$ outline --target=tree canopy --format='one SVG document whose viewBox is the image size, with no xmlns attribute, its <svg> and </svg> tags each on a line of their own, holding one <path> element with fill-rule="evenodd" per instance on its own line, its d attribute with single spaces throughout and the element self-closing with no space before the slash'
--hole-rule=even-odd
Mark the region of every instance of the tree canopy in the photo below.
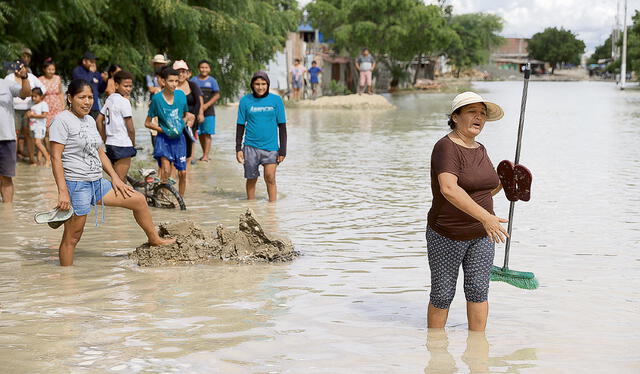
<svg viewBox="0 0 640 374">
<path fill-rule="evenodd" d="M 21 47 L 28 46 L 34 53 L 34 64 L 39 64 L 47 57 L 52 57 L 63 75 L 68 75 L 85 50 L 91 50 L 97 55 L 100 68 L 109 63 L 118 63 L 141 79 L 144 73 L 150 72 L 150 58 L 156 53 L 166 53 L 171 60 L 185 59 L 193 69 L 200 58 L 211 61 L 212 73 L 221 84 L 223 97 L 231 97 L 247 82 L 253 72 L 263 67 L 285 43 L 287 33 L 296 29 L 300 16 L 297 0 L 126 0 L 9 0 L 0 2 L 0 59 L 7 60 L 18 57 Z"/>
<path fill-rule="evenodd" d="M 560 63 L 580 64 L 580 55 L 585 52 L 585 46 L 584 42 L 578 39 L 571 31 L 560 28 L 550 27 L 541 32 L 534 34 L 528 43 L 528 50 L 532 58 L 548 62 L 552 65 L 552 75 L 557 64 Z"/>
<path fill-rule="evenodd" d="M 406 71 L 406 65 L 419 55 L 437 55 L 458 37 L 447 25 L 441 8 L 435 5 L 427 5 L 421 0 L 315 0 L 306 6 L 312 25 L 322 31 L 326 37 L 335 40 L 335 49 L 355 56 L 365 46 L 383 63 L 389 68 L 397 82 L 398 76 Z"/>
<path fill-rule="evenodd" d="M 472 13 L 452 16 L 450 22 L 451 27 L 458 36 L 458 41 L 450 44 L 446 51 L 451 63 L 456 66 L 458 72 L 462 69 L 467 69 L 475 65 L 486 63 L 489 58 L 491 48 L 501 45 L 504 39 L 497 35 L 503 28 L 503 23 L 500 17 L 492 14 L 480 13 Z"/>
</svg>

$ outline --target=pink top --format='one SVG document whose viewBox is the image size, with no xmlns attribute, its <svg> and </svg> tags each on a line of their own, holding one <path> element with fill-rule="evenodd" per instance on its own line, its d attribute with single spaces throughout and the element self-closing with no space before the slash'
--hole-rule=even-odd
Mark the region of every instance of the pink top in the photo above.
<svg viewBox="0 0 640 374">
<path fill-rule="evenodd" d="M 47 128 L 51 123 L 51 122 L 55 116 L 64 110 L 64 104 L 63 93 L 60 91 L 61 79 L 59 75 L 54 75 L 51 79 L 47 79 L 43 76 L 39 77 L 40 80 L 44 85 L 46 89 L 44 100 L 49 106 L 49 111 L 47 115 Z"/>
</svg>

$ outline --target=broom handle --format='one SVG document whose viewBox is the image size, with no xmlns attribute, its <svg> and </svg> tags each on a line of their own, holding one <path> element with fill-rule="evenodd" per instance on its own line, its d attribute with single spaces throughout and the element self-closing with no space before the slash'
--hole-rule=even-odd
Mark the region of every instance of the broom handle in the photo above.
<svg viewBox="0 0 640 374">
<path fill-rule="evenodd" d="M 524 84 L 522 96 L 518 132 L 515 160 L 514 166 L 519 163 L 522 139 L 523 132 L 524 118 L 526 106 L 528 86 L 530 74 L 531 73 L 529 62 L 526 66 L 524 73 Z M 507 228 L 508 235 L 505 248 L 504 264 L 503 269 L 508 269 L 509 254 L 513 222 L 513 218 L 515 206 L 515 202 L 513 200 L 510 204 L 508 220 L 508 230 Z"/>
</svg>

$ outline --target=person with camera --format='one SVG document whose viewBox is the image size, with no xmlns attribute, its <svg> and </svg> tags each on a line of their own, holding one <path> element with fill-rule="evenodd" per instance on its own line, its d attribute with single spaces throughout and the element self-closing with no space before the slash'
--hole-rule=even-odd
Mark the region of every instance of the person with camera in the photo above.
<svg viewBox="0 0 640 374">
<path fill-rule="evenodd" d="M 20 63 L 14 74 L 21 81 L 18 83 L 12 79 L 4 79 L 0 80 L 0 193 L 3 203 L 11 203 L 13 200 L 14 188 L 12 179 L 15 175 L 17 157 L 16 138 L 16 133 L 14 127 L 14 115 L 13 98 L 18 97 L 23 99 L 31 96 L 31 86 L 29 81 L 27 67 Z"/>
<path fill-rule="evenodd" d="M 13 99 L 15 131 L 17 135 L 17 152 L 24 157 L 28 158 L 31 164 L 36 164 L 34 140 L 31 136 L 29 125 L 29 120 L 26 115 L 31 108 L 33 104 L 31 96 L 31 91 L 26 98 L 16 97 Z M 12 73 L 8 74 L 5 79 L 21 85 L 21 78 L 14 72 L 20 69 L 23 65 L 27 72 L 27 76 L 31 89 L 38 87 L 46 94 L 47 89 L 35 75 L 31 73 L 28 65 L 31 60 L 31 49 L 25 48 L 22 54 L 22 59 L 13 62 L 11 68 Z M 24 152 L 24 146 L 26 142 L 27 153 Z"/>
</svg>

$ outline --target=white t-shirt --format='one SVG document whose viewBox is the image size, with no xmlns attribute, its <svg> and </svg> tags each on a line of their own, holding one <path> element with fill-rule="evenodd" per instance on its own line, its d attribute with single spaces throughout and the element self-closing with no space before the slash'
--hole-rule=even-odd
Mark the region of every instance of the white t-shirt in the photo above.
<svg viewBox="0 0 640 374">
<path fill-rule="evenodd" d="M 32 106 L 30 110 L 35 114 L 38 115 L 49 112 L 49 108 L 47 103 L 44 100 L 39 103 Z M 42 129 L 46 129 L 46 118 L 31 118 L 30 123 L 31 131 L 37 128 Z"/>
<path fill-rule="evenodd" d="M 21 91 L 21 85 L 15 82 L 15 80 L 0 80 L 0 141 L 11 140 L 16 140 L 16 134 L 14 126 L 14 117 L 13 98 L 18 96 Z"/>
<path fill-rule="evenodd" d="M 109 96 L 100 111 L 105 117 L 104 123 L 106 135 L 107 136 L 105 144 L 122 147 L 130 147 L 134 145 L 129 137 L 125 122 L 125 118 L 132 117 L 132 107 L 130 101 L 118 93 L 116 92 Z"/>
<path fill-rule="evenodd" d="M 19 110 L 27 110 L 31 109 L 32 101 L 30 94 L 27 98 L 23 99 L 19 97 L 14 97 L 13 101 L 14 109 Z M 46 94 L 46 89 L 44 85 L 34 74 L 28 73 L 28 79 L 31 89 L 38 87 L 42 90 L 43 94 Z M 5 79 L 16 83 L 15 77 L 15 73 L 11 73 L 6 76 Z"/>
<path fill-rule="evenodd" d="M 64 172 L 65 179 L 71 181 L 94 181 L 102 178 L 102 165 L 99 156 L 98 149 L 102 144 L 102 140 L 96 128 L 95 120 L 89 115 L 79 118 L 68 110 L 64 110 L 54 118 L 50 126 L 49 133 L 50 141 L 64 145 L 61 159 Z"/>
</svg>

